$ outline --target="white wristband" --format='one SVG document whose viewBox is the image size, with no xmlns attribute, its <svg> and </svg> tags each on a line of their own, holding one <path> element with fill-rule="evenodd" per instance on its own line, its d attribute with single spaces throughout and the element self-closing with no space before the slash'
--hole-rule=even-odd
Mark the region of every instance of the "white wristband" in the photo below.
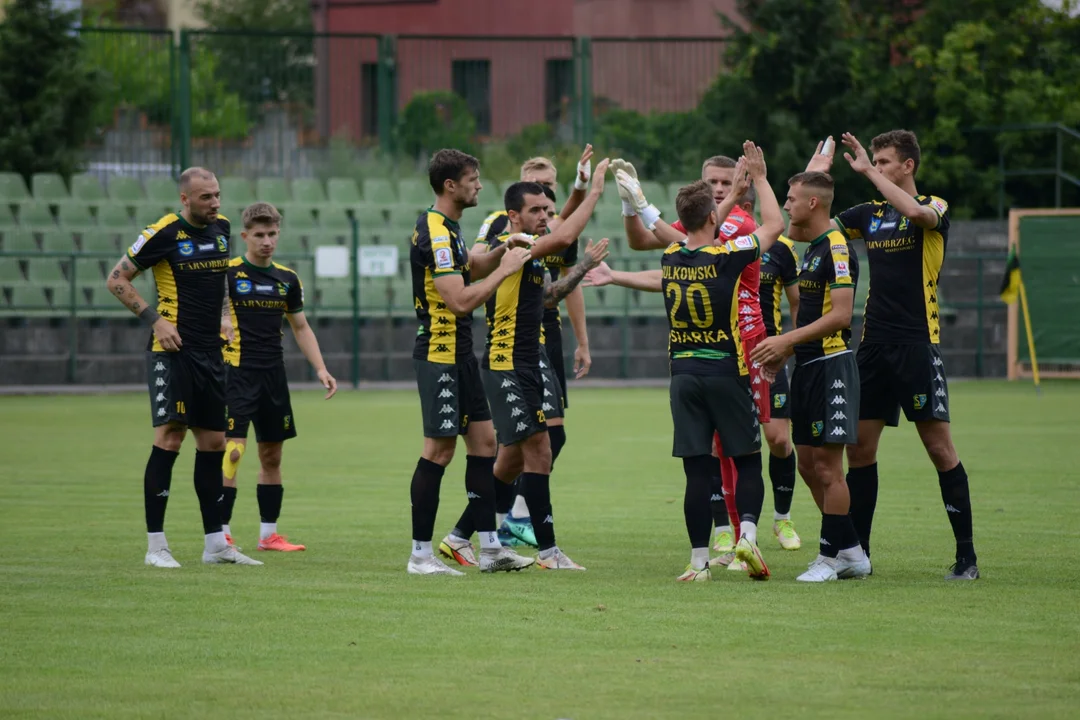
<svg viewBox="0 0 1080 720">
<path fill-rule="evenodd" d="M 588 182 L 582 181 L 580 175 L 575 175 L 575 181 L 573 186 L 575 190 L 587 190 L 588 186 Z"/>
<path fill-rule="evenodd" d="M 653 230 L 662 213 L 652 204 L 643 209 L 640 214 L 642 221 L 649 230 Z"/>
<path fill-rule="evenodd" d="M 626 200 L 622 200 L 622 213 L 624 217 L 631 217 L 637 214 L 636 210 L 632 204 Z"/>
</svg>

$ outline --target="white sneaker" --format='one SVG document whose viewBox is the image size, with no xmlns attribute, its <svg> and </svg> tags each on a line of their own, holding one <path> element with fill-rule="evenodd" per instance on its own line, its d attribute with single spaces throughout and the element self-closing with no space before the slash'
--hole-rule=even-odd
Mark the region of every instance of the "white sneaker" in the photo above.
<svg viewBox="0 0 1080 720">
<path fill-rule="evenodd" d="M 522 556 L 505 547 L 491 549 L 481 549 L 481 554 L 479 564 L 481 572 L 490 573 L 502 571 L 508 572 L 513 571 L 519 571 L 534 564 L 535 558 Z"/>
<path fill-rule="evenodd" d="M 226 564 L 249 565 L 263 565 L 263 562 L 255 560 L 240 553 L 235 546 L 226 546 L 225 549 L 215 552 L 211 552 L 204 550 L 202 561 L 208 564 Z"/>
<path fill-rule="evenodd" d="M 825 582 L 838 580 L 835 566 L 836 562 L 835 560 L 819 555 L 809 566 L 808 570 L 796 578 L 797 581 L 804 582 Z"/>
<path fill-rule="evenodd" d="M 836 574 L 839 579 L 864 579 L 870 575 L 872 569 L 870 561 L 860 546 L 842 550 L 838 554 L 836 565 Z"/>
<path fill-rule="evenodd" d="M 407 573 L 417 575 L 426 575 L 439 574 L 455 576 L 464 576 L 464 573 L 449 567 L 440 560 L 434 556 L 420 557 L 415 555 L 411 555 L 407 565 Z"/>
<path fill-rule="evenodd" d="M 538 568 L 552 570 L 571 570 L 586 571 L 585 567 L 579 565 L 572 560 L 559 549 L 555 547 L 555 552 L 546 558 L 538 558 L 536 563 Z"/>
<path fill-rule="evenodd" d="M 145 558 L 145 564 L 156 567 L 169 568 L 180 568 L 181 566 L 173 557 L 169 548 L 161 548 L 161 549 L 147 552 Z"/>
</svg>

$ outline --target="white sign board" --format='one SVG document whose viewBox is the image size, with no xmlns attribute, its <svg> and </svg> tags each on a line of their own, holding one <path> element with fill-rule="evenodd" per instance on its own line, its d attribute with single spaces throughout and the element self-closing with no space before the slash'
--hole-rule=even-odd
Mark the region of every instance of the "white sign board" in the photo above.
<svg viewBox="0 0 1080 720">
<path fill-rule="evenodd" d="M 317 246 L 315 254 L 315 273 L 317 277 L 336 278 L 344 278 L 349 276 L 349 257 L 348 248 L 344 246 L 331 245 L 329 246 Z"/>
<path fill-rule="evenodd" d="M 358 259 L 359 265 L 359 275 L 366 277 L 391 277 L 397 275 L 398 255 L 398 247 L 392 246 L 360 246 Z"/>
</svg>

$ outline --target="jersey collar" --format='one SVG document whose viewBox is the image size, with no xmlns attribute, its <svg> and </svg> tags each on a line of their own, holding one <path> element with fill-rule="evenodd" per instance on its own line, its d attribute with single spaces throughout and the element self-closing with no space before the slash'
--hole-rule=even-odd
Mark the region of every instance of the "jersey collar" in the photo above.
<svg viewBox="0 0 1080 720">
<path fill-rule="evenodd" d="M 832 231 L 831 229 L 826 231 L 826 232 L 819 236 L 809 243 L 810 246 L 814 246 L 822 242 Z"/>
<path fill-rule="evenodd" d="M 434 213 L 444 218 L 444 220 L 456 229 L 460 228 L 459 227 L 459 223 L 451 219 L 447 216 L 434 208 L 434 206 L 430 206 L 428 210 L 429 212 Z"/>
</svg>

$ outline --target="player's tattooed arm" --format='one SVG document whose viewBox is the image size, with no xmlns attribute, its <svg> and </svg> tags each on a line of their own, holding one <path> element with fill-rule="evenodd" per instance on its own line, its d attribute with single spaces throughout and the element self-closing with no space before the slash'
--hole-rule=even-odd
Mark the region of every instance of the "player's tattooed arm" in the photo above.
<svg viewBox="0 0 1080 720">
<path fill-rule="evenodd" d="M 224 281 L 225 286 L 222 306 L 220 330 L 221 335 L 230 343 L 235 342 L 235 329 L 232 320 L 232 310 L 229 292 L 229 286 L 228 275 L 226 274 Z"/>
<path fill-rule="evenodd" d="M 582 280 L 589 271 L 597 267 L 608 255 L 609 239 L 605 238 L 595 245 L 590 240 L 584 251 L 584 257 L 581 262 L 571 268 L 561 277 L 555 281 L 551 281 L 549 277 L 545 274 L 544 305 L 549 308 L 554 307 L 572 291 Z"/>
<path fill-rule="evenodd" d="M 106 284 L 111 294 L 115 295 L 130 311 L 151 327 L 162 348 L 167 351 L 179 350 L 182 344 L 178 331 L 172 323 L 162 317 L 153 306 L 143 299 L 131 282 L 142 271 L 125 255 L 116 265 L 109 275 Z"/>
</svg>

